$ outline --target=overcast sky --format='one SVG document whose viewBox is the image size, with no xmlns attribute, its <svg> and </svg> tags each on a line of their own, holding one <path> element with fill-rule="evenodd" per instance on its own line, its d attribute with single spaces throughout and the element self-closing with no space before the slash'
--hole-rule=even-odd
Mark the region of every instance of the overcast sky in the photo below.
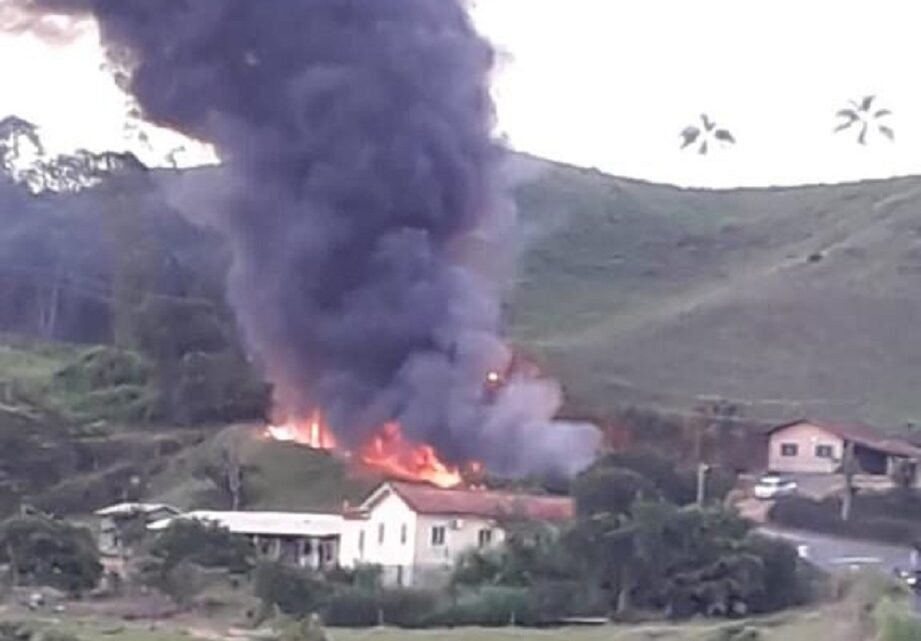
<svg viewBox="0 0 921 641">
<path fill-rule="evenodd" d="M 684 185 L 724 186 L 814 183 L 921 172 L 921 2 L 908 0 L 476 0 L 475 15 L 482 30 L 503 51 L 503 64 L 495 83 L 501 129 L 515 148 L 616 174 Z M 100 67 L 103 58 L 90 31 L 74 47 L 55 50 L 29 37 L 0 37 L 0 114 L 15 113 L 43 125 L 46 137 L 60 150 L 79 146 L 122 148 L 124 100 Z M 892 109 L 896 143 L 876 135 L 865 148 L 855 144 L 856 134 L 833 134 L 836 110 L 867 94 L 877 94 L 880 106 Z M 679 149 L 679 132 L 703 112 L 732 131 L 739 144 L 704 157 Z M 165 134 L 155 140 L 159 150 L 177 145 L 177 140 Z"/>
</svg>

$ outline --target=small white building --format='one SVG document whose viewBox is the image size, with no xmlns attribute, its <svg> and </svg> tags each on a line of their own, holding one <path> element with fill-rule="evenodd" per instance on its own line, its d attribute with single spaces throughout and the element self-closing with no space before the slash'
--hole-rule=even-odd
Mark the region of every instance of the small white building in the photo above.
<svg viewBox="0 0 921 641">
<path fill-rule="evenodd" d="M 130 552 L 128 539 L 134 534 L 143 535 L 143 528 L 154 522 L 181 514 L 179 510 L 166 504 L 151 503 L 124 502 L 98 510 L 94 513 L 99 519 L 98 547 L 103 556 L 123 556 Z M 133 527 L 140 527 L 141 531 L 132 533 L 128 530 Z"/>
<path fill-rule="evenodd" d="M 459 556 L 469 550 L 494 546 L 505 540 L 507 523 L 515 521 L 561 522 L 573 518 L 573 504 L 570 498 L 526 495 L 483 490 L 457 489 L 441 489 L 433 486 L 399 482 L 387 482 L 374 491 L 351 516 L 346 518 L 340 551 L 341 566 L 377 565 L 383 569 L 385 583 L 405 586 L 438 584 L 447 578 Z"/>
<path fill-rule="evenodd" d="M 346 522 L 343 515 L 312 513 L 242 511 L 210 511 L 202 510 L 187 513 L 153 523 L 147 528 L 153 532 L 163 531 L 176 519 L 189 519 L 218 526 L 250 539 L 260 555 L 272 560 L 318 570 L 335 567 L 339 564 L 340 544 Z"/>
</svg>

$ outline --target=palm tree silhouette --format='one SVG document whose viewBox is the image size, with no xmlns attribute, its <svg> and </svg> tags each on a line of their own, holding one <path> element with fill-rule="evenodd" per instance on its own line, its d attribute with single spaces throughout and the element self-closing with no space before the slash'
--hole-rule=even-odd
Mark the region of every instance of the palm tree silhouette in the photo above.
<svg viewBox="0 0 921 641">
<path fill-rule="evenodd" d="M 866 145 L 870 132 L 874 130 L 888 138 L 890 141 L 894 141 L 894 130 L 880 120 L 892 115 L 891 111 L 885 108 L 873 111 L 873 106 L 875 99 L 874 95 L 865 96 L 860 102 L 849 100 L 849 108 L 842 109 L 836 112 L 836 117 L 845 119 L 833 131 L 837 133 L 859 125 L 859 133 L 856 141 L 862 145 Z"/>
<path fill-rule="evenodd" d="M 736 140 L 728 129 L 718 127 L 716 123 L 709 118 L 707 114 L 701 114 L 700 118 L 702 127 L 691 125 L 685 128 L 680 134 L 683 140 L 681 147 L 682 151 L 698 142 L 697 152 L 702 155 L 706 155 L 714 143 L 735 144 Z"/>
</svg>

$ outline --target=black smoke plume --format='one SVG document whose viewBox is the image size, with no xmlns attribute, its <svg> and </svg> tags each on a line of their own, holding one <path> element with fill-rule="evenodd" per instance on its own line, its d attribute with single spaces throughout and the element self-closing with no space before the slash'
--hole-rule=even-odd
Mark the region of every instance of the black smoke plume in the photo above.
<svg viewBox="0 0 921 641">
<path fill-rule="evenodd" d="M 296 414 L 320 406 L 341 440 L 355 444 L 386 420 L 398 419 L 411 439 L 430 442 L 457 461 L 478 457 L 496 472 L 573 471 L 591 459 L 598 436 L 590 426 L 549 422 L 561 402 L 555 383 L 512 376 L 503 389 L 491 394 L 483 385 L 489 370 L 505 370 L 511 357 L 501 338 L 500 286 L 513 250 L 514 211 L 499 182 L 502 153 L 492 138 L 493 106 L 488 89 L 494 51 L 475 31 L 460 0 L 20 0 L 34 13 L 93 14 L 99 23 L 104 46 L 148 120 L 215 145 L 224 167 L 221 185 L 199 185 L 194 207 L 209 206 L 232 247 L 236 261 L 229 277 L 230 296 L 252 353 L 274 383 L 280 410 Z"/>
</svg>

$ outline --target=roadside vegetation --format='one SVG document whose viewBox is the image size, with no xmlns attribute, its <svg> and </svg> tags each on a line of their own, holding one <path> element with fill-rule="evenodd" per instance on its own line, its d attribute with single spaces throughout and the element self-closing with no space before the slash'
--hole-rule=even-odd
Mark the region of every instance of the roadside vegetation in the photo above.
<svg viewBox="0 0 921 641">
<path fill-rule="evenodd" d="M 847 520 L 842 519 L 842 497 L 835 496 L 817 500 L 801 496 L 784 497 L 776 502 L 769 511 L 769 519 L 778 525 L 848 537 L 912 546 L 921 546 L 921 497 L 915 488 L 909 489 L 895 489 L 887 492 L 857 493 L 852 500 L 850 516 Z"/>
<path fill-rule="evenodd" d="M 842 579 L 828 600 L 809 609 L 799 609 L 766 616 L 727 620 L 700 619 L 678 623 L 647 621 L 626 625 L 565 626 L 542 629 L 511 627 L 463 627 L 451 629 L 408 629 L 389 627 L 363 629 L 327 627 L 322 636 L 310 637 L 295 632 L 308 627 L 296 625 L 291 619 L 280 619 L 256 628 L 234 630 L 234 638 L 247 639 L 302 641 L 325 638 L 335 641 L 442 641 L 455 639 L 459 641 L 648 641 L 653 638 L 668 641 L 814 641 L 821 638 L 830 641 L 902 641 L 918 639 L 919 619 L 912 614 L 906 593 L 886 576 L 860 572 Z M 18 613 L 6 616 L 0 626 L 0 638 L 22 641 L 185 641 L 198 635 L 228 636 L 226 626 L 239 623 L 238 619 L 229 619 L 206 631 L 196 619 L 164 621 L 154 626 L 102 616 L 84 616 L 67 613 L 46 617 Z"/>
</svg>

